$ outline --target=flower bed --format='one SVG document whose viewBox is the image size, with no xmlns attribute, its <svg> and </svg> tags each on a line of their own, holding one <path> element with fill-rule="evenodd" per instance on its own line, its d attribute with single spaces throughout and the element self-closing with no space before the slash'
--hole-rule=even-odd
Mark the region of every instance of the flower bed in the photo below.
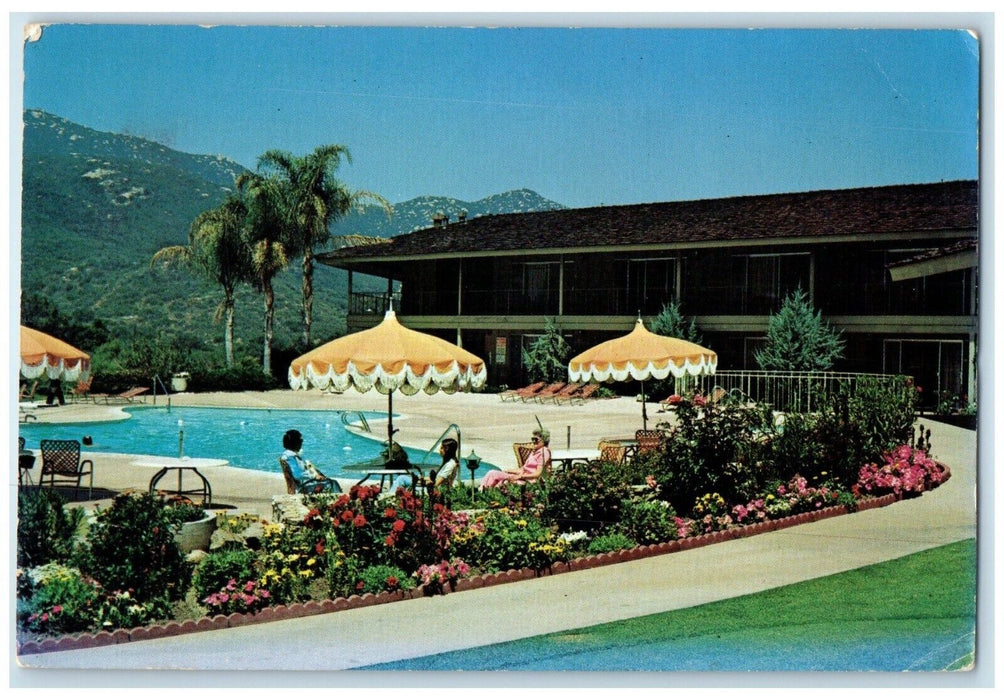
<svg viewBox="0 0 1004 700">
<path fill-rule="evenodd" d="M 914 492 L 881 479 L 868 493 L 851 500 L 834 496 L 829 489 L 810 487 L 799 478 L 790 483 L 775 485 L 777 495 L 727 509 L 716 493 L 701 499 L 696 518 L 674 518 L 678 538 L 604 552 L 570 555 L 573 544 L 590 538 L 575 532 L 550 538 L 528 527 L 530 523 L 504 508 L 486 511 L 485 519 L 499 517 L 506 521 L 500 541 L 506 542 L 516 533 L 525 533 L 514 539 L 527 549 L 525 566 L 513 566 L 497 571 L 478 571 L 458 557 L 418 566 L 408 586 L 401 585 L 408 575 L 387 565 L 370 566 L 377 591 L 356 585 L 358 592 L 328 598 L 278 602 L 260 581 L 229 579 L 224 586 L 204 599 L 208 614 L 200 618 L 19 641 L 17 653 L 26 654 L 93 647 L 292 618 L 398 601 L 417 597 L 463 591 L 682 551 L 890 504 Z M 364 528 L 366 513 L 381 511 L 388 540 L 396 534 L 403 541 L 409 530 L 421 529 L 421 502 L 405 492 L 398 495 L 405 504 L 403 513 L 393 506 L 382 505 L 375 491 L 354 491 L 324 505 L 336 527 Z M 461 543 L 477 529 L 470 513 L 453 513 L 440 506 L 435 526 Z M 917 454 L 901 452 L 891 456 L 893 464 L 924 465 L 933 478 L 922 482 L 932 489 L 949 478 L 949 469 Z M 286 555 L 286 562 L 294 561 L 294 578 L 307 578 L 323 548 L 315 543 L 312 556 Z M 263 532 L 264 538 L 289 545 L 296 537 L 270 523 Z M 315 507 L 305 519 L 305 527 L 289 529 L 316 533 L 323 509 Z M 343 551 L 337 550 L 335 570 L 347 566 Z M 905 480 L 912 490 L 921 482 L 908 473 Z M 784 502 L 788 508 L 771 508 L 768 501 Z M 48 613 L 57 617 L 65 612 L 52 608 Z"/>
</svg>

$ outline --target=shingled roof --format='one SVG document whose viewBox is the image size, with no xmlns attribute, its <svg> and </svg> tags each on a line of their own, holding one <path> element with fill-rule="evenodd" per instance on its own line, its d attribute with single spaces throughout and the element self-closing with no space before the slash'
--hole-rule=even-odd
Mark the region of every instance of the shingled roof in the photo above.
<svg viewBox="0 0 1004 700">
<path fill-rule="evenodd" d="M 397 236 L 384 245 L 340 249 L 318 255 L 318 260 L 329 264 L 374 258 L 397 258 L 403 256 L 434 256 L 447 254 L 642 245 L 834 236 L 860 234 L 890 234 L 929 231 L 976 229 L 978 209 L 978 185 L 974 180 L 940 183 L 891 186 L 688 201 L 599 207 L 486 216 Z"/>
</svg>

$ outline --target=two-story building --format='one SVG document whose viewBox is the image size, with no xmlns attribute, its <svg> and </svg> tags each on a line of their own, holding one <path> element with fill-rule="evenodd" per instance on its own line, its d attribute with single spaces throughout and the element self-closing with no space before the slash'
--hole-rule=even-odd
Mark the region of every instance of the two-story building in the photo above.
<svg viewBox="0 0 1004 700">
<path fill-rule="evenodd" d="M 488 361 L 490 383 L 522 384 L 521 350 L 543 331 L 546 319 L 555 319 L 575 352 L 630 330 L 639 314 L 648 321 L 670 300 L 679 300 L 683 314 L 695 318 L 706 345 L 718 353 L 720 369 L 754 369 L 753 352 L 764 339 L 768 318 L 789 292 L 801 286 L 827 321 L 843 332 L 846 350 L 835 371 L 909 373 L 925 390 L 926 404 L 955 395 L 975 401 L 977 321 L 976 244 L 978 233 L 978 184 L 973 181 L 950 182 L 573 209 L 436 221 L 432 227 L 373 245 L 344 248 L 317 256 L 320 262 L 349 270 L 349 332 L 376 325 L 390 302 L 405 325 L 461 344 Z M 387 294 L 360 293 L 353 288 L 353 272 L 387 279 Z"/>
</svg>

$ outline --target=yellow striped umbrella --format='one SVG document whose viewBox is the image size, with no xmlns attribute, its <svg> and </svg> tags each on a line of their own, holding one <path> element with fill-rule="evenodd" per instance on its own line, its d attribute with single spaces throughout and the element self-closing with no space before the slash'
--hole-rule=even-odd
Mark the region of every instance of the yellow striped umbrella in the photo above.
<svg viewBox="0 0 1004 700">
<path fill-rule="evenodd" d="M 642 382 L 642 411 L 644 424 L 647 429 L 647 412 L 644 399 L 644 381 L 651 379 L 665 379 L 671 375 L 678 378 L 687 375 L 715 374 L 717 366 L 717 354 L 697 344 L 680 339 L 655 334 L 647 330 L 639 317 L 633 330 L 627 335 L 599 344 L 571 359 L 568 366 L 569 381 L 585 382 L 590 380 L 599 382 L 637 380 Z"/>
</svg>

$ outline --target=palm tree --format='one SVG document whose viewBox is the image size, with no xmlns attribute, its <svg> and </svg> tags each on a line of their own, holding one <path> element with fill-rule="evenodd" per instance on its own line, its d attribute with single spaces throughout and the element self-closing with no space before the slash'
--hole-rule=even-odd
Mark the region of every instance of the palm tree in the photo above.
<svg viewBox="0 0 1004 700">
<path fill-rule="evenodd" d="M 271 376 L 271 353 L 273 336 L 274 296 L 272 281 L 279 272 L 286 268 L 289 262 L 288 245 L 287 211 L 284 188 L 278 179 L 257 173 L 244 173 L 237 178 L 236 184 L 239 191 L 244 195 L 248 213 L 245 231 L 245 242 L 249 249 L 250 263 L 250 280 L 255 289 L 263 294 L 265 303 L 264 324 L 263 373 Z"/>
<path fill-rule="evenodd" d="M 390 218 L 392 210 L 388 202 L 378 195 L 364 191 L 351 191 L 333 175 L 343 159 L 351 163 L 351 157 L 347 148 L 340 145 L 325 145 L 317 147 L 312 153 L 302 157 L 279 150 L 270 150 L 259 157 L 258 170 L 278 175 L 283 181 L 290 236 L 288 252 L 292 255 L 302 255 L 302 301 L 304 332 L 303 339 L 305 347 L 311 347 L 313 291 L 314 249 L 329 242 L 331 238 L 330 227 L 334 221 L 346 215 L 353 208 L 370 201 L 382 206 Z"/>
<path fill-rule="evenodd" d="M 157 251 L 151 261 L 151 267 L 159 261 L 169 264 L 176 262 L 200 271 L 204 276 L 220 285 L 225 297 L 217 308 L 215 321 L 225 316 L 225 354 L 227 367 L 233 365 L 233 348 L 235 305 L 234 299 L 237 285 L 248 278 L 250 266 L 249 252 L 243 237 L 243 231 L 248 212 L 243 202 L 235 196 L 230 196 L 218 207 L 201 213 L 190 226 L 188 245 L 168 246 Z"/>
</svg>

